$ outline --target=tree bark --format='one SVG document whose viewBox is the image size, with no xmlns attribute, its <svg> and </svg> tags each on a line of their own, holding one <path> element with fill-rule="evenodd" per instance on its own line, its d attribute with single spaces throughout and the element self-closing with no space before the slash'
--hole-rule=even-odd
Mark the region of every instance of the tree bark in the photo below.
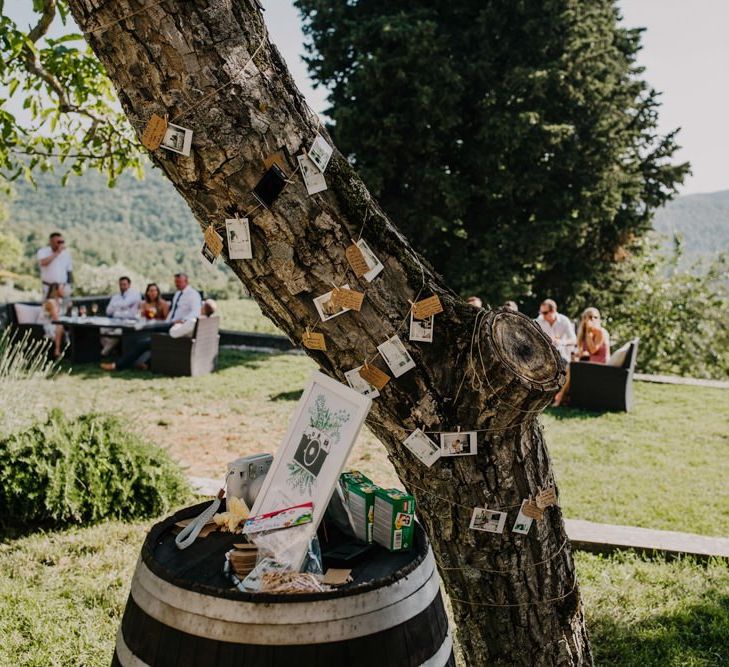
<svg viewBox="0 0 729 667">
<path fill-rule="evenodd" d="M 367 423 L 383 444 L 405 487 L 417 497 L 419 517 L 431 540 L 447 592 L 452 600 L 457 637 L 468 665 L 584 665 L 592 662 L 576 575 L 559 507 L 551 507 L 526 536 L 510 532 L 521 500 L 555 483 L 538 416 L 564 380 L 564 365 L 543 332 L 526 316 L 501 310 L 479 311 L 460 300 L 413 250 L 370 195 L 345 157 L 336 151 L 325 173 L 329 190 L 310 197 L 297 173 L 270 209 L 260 208 L 250 215 L 254 260 L 226 261 L 270 319 L 298 344 L 308 325 L 326 334 L 328 352 L 307 351 L 326 373 L 344 382 L 344 372 L 368 359 L 388 372 L 375 346 L 398 332 L 418 367 L 389 383 L 375 401 Z M 71 10 L 112 80 L 125 111 L 140 135 L 152 113 L 169 116 L 170 121 L 193 130 L 193 151 L 189 158 L 159 148 L 150 155 L 186 200 L 202 228 L 248 212 L 256 206 L 251 191 L 264 172 L 263 158 L 281 148 L 287 157 L 289 175 L 295 171 L 296 156 L 309 147 L 318 131 L 332 143 L 296 88 L 277 49 L 268 40 L 256 0 L 168 0 L 155 6 L 148 0 L 68 0 Z M 479 435 L 478 455 L 444 459 L 427 469 L 401 445 L 411 430 L 445 431 L 489 429 Z M 404 319 L 415 296 L 439 295 L 446 311 L 435 318 L 435 343 L 409 343 Z M 320 323 L 312 299 L 345 282 L 366 294 L 363 309 Z M 349 270 L 343 250 L 359 231 L 386 268 L 372 283 L 357 279 Z M 510 507 L 504 534 L 490 534 L 469 529 L 472 507 Z M 138 14 L 95 32 L 96 28 L 141 9 Z"/>
</svg>

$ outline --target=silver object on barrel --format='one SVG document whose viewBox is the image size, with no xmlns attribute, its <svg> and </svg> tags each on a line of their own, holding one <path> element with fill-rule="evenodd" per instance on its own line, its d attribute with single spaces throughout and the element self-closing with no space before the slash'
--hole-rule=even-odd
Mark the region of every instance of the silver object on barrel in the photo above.
<svg viewBox="0 0 729 667">
<path fill-rule="evenodd" d="M 262 453 L 239 458 L 228 464 L 228 473 L 226 477 L 226 496 L 242 499 L 250 510 L 261 488 L 266 475 L 272 464 L 273 456 L 267 453 Z"/>
</svg>

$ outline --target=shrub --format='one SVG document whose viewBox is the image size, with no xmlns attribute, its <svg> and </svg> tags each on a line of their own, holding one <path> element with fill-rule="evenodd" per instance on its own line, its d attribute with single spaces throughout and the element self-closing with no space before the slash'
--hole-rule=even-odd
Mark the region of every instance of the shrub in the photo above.
<svg viewBox="0 0 729 667">
<path fill-rule="evenodd" d="M 22 527 L 42 525 L 56 526 L 91 523 L 112 518 L 130 520 L 160 515 L 189 497 L 189 487 L 179 468 L 164 451 L 123 428 L 121 422 L 114 417 L 98 414 L 83 415 L 73 420 L 66 419 L 60 411 L 53 410 L 46 421 L 0 440 L 0 520 L 5 526 Z"/>
</svg>

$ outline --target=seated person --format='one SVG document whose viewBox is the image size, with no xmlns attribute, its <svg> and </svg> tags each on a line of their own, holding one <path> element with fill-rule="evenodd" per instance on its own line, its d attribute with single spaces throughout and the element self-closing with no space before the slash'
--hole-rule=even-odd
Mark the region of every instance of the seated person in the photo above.
<svg viewBox="0 0 729 667">
<path fill-rule="evenodd" d="M 161 291 L 156 283 L 149 283 L 145 291 L 144 300 L 138 305 L 143 318 L 150 320 L 166 320 L 170 309 L 170 304 L 161 297 Z"/>
<path fill-rule="evenodd" d="M 609 333 L 601 325 L 600 313 L 595 307 L 589 307 L 583 311 L 578 328 L 577 339 L 577 349 L 574 362 L 583 361 L 606 364 L 610 355 L 610 346 Z M 569 391 L 570 381 L 570 369 L 568 365 L 565 383 L 562 388 L 555 397 L 553 405 L 557 407 L 562 403 Z"/>
<path fill-rule="evenodd" d="M 539 315 L 535 321 L 540 327 L 549 337 L 565 361 L 570 362 L 573 349 L 576 343 L 575 329 L 569 318 L 557 311 L 557 305 L 553 299 L 546 299 L 540 304 Z"/>
<path fill-rule="evenodd" d="M 61 302 L 64 296 L 62 288 L 59 283 L 52 283 L 48 285 L 48 294 L 42 306 L 41 312 L 38 319 L 38 323 L 43 324 L 45 336 L 54 341 L 53 358 L 58 360 L 62 355 L 62 346 L 64 338 L 64 329 L 62 325 L 56 325 L 52 323 L 61 316 Z"/>
<path fill-rule="evenodd" d="M 122 319 L 136 318 L 140 302 L 142 297 L 138 290 L 131 288 L 131 279 L 126 276 L 121 276 L 118 282 L 120 292 L 112 296 L 106 310 L 106 317 Z M 119 342 L 118 329 L 102 328 L 100 331 L 101 335 L 100 340 L 102 346 L 101 355 L 106 357 Z"/>
<path fill-rule="evenodd" d="M 200 293 L 189 285 L 187 274 L 179 273 L 174 276 L 176 289 L 166 321 L 176 324 L 181 324 L 191 319 L 196 320 L 200 315 L 202 307 L 202 301 Z M 116 362 L 102 363 L 101 368 L 105 370 L 120 370 L 135 367 L 144 370 L 148 369 L 148 361 L 151 344 L 151 335 L 139 339 L 134 347 L 120 357 Z"/>
<path fill-rule="evenodd" d="M 172 326 L 169 331 L 169 335 L 174 338 L 187 337 L 191 337 L 195 329 L 198 318 L 193 318 L 177 323 Z M 212 299 L 206 299 L 202 304 L 200 313 L 200 317 L 212 317 L 217 312 L 217 303 Z"/>
<path fill-rule="evenodd" d="M 610 356 L 610 340 L 609 333 L 601 324 L 601 318 L 598 308 L 589 307 L 582 313 L 577 335 L 577 360 L 603 364 L 607 362 Z"/>
</svg>

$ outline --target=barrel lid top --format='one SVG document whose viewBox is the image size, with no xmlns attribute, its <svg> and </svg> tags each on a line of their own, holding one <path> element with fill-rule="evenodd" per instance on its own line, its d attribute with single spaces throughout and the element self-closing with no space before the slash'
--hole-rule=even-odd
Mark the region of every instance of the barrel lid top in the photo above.
<svg viewBox="0 0 729 667">
<path fill-rule="evenodd" d="M 197 516 L 210 503 L 203 503 L 182 510 L 154 525 L 146 537 L 142 550 L 142 560 L 154 574 L 175 586 L 203 594 L 249 602 L 274 603 L 308 602 L 356 595 L 387 586 L 415 570 L 425 559 L 430 548 L 423 529 L 416 523 L 413 546 L 409 551 L 392 553 L 377 545 L 373 545 L 367 555 L 352 566 L 352 582 L 331 592 L 287 595 L 258 593 L 244 593 L 235 588 L 223 572 L 225 553 L 242 540 L 241 536 L 228 533 L 214 532 L 203 538 L 199 538 L 186 550 L 177 550 L 173 528 L 177 522 Z M 329 566 L 325 557 L 324 570 Z M 326 553 L 324 544 L 321 549 Z"/>
</svg>

